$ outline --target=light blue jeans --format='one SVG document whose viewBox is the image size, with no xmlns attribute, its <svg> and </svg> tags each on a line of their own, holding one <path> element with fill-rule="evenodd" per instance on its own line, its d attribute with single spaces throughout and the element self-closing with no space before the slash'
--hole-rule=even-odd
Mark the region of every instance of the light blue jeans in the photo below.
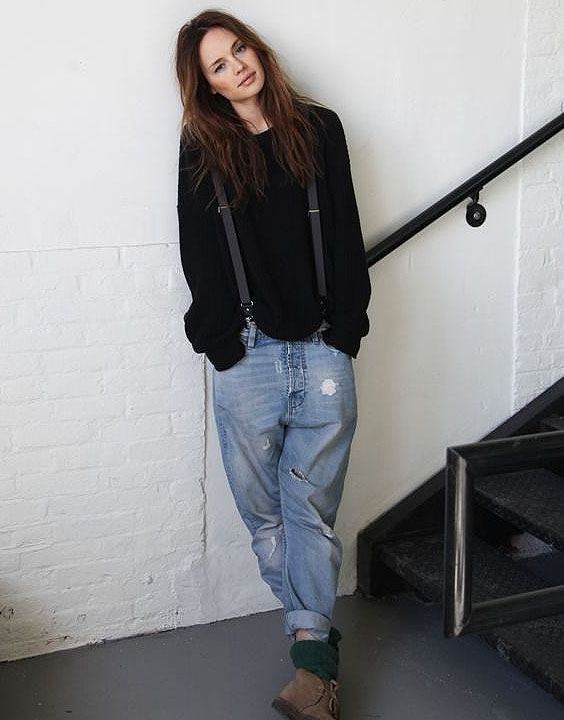
<svg viewBox="0 0 564 720">
<path fill-rule="evenodd" d="M 283 605 L 284 633 L 294 639 L 297 629 L 306 629 L 315 639 L 326 641 L 329 635 L 342 557 L 342 544 L 333 529 L 342 492 L 357 420 L 357 397 L 351 356 L 325 343 L 320 332 L 329 325 L 325 322 L 312 335 L 298 341 L 278 340 L 265 335 L 252 320 L 239 334 L 246 347 L 246 355 L 231 368 L 221 371 L 213 370 L 213 407 L 223 463 L 236 508 L 252 537 L 251 548 L 257 557 L 260 575 Z"/>
</svg>

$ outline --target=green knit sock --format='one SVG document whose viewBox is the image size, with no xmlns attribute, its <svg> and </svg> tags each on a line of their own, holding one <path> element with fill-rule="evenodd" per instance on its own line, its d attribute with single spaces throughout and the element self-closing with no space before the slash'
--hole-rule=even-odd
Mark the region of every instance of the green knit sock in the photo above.
<svg viewBox="0 0 564 720">
<path fill-rule="evenodd" d="M 338 672 L 339 656 L 338 643 L 342 637 L 340 633 L 336 628 L 332 627 L 327 641 L 309 640 L 296 641 L 290 649 L 290 655 L 295 668 L 304 668 L 323 678 L 328 680 L 337 679 Z"/>
</svg>

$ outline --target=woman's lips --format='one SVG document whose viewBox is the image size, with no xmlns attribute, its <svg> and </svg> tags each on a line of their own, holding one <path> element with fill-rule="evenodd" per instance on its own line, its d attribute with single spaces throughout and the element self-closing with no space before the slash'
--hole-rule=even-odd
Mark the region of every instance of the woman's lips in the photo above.
<svg viewBox="0 0 564 720">
<path fill-rule="evenodd" d="M 241 83 L 240 82 L 240 86 L 246 86 L 251 84 L 256 76 L 256 72 L 253 72 L 251 76 L 245 81 Z"/>
</svg>

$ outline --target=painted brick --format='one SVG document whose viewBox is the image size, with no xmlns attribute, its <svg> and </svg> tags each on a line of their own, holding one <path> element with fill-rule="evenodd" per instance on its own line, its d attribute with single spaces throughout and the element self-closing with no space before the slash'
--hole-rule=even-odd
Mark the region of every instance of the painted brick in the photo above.
<svg viewBox="0 0 564 720">
<path fill-rule="evenodd" d="M 51 498 L 61 495 L 74 495 L 90 497 L 92 494 L 108 488 L 108 480 L 102 477 L 97 469 L 81 469 L 75 470 L 33 474 L 27 474 L 16 480 L 18 497 L 29 498 Z"/>
<path fill-rule="evenodd" d="M 113 270 L 119 266 L 119 251 L 117 247 L 109 247 L 107 248 L 72 249 L 66 249 L 38 252 L 33 254 L 33 269 L 35 273 L 40 274 L 62 272 L 63 270 L 67 273 L 77 273 L 90 270 Z"/>
<path fill-rule="evenodd" d="M 30 424 L 13 430 L 13 439 L 15 447 L 19 449 L 23 449 L 67 445 L 72 446 L 90 439 L 92 435 L 92 428 L 86 423 L 81 423 L 74 421 L 58 421 L 58 422 Z"/>
<path fill-rule="evenodd" d="M 42 398 L 43 392 L 39 378 L 36 376 L 24 376 L 9 379 L 1 383 L 0 388 L 0 396 L 2 403 L 13 404 L 36 400 Z"/>
<path fill-rule="evenodd" d="M 564 293 L 562 289 L 562 257 L 560 253 L 564 231 L 564 218 L 562 210 L 562 186 L 564 178 L 563 139 L 560 134 L 532 153 L 522 164 L 521 228 L 516 301 L 514 408 L 518 409 L 549 385 L 564 375 L 564 360 L 559 352 L 553 349 L 564 346 Z M 557 0 L 532 0 L 528 5 L 528 36 L 525 51 L 524 74 L 523 117 L 527 133 L 545 123 L 564 109 L 564 49 L 562 41 L 564 26 L 564 4 Z"/>
<path fill-rule="evenodd" d="M 30 273 L 32 268 L 31 257 L 30 253 L 26 252 L 2 252 L 2 260 L 0 263 L 0 277 L 5 278 L 21 275 L 26 275 Z"/>
<path fill-rule="evenodd" d="M 103 387 L 103 373 L 100 371 L 72 371 L 63 373 L 44 375 L 41 381 L 41 387 L 43 396 L 48 399 L 71 397 L 99 396 Z"/>
</svg>

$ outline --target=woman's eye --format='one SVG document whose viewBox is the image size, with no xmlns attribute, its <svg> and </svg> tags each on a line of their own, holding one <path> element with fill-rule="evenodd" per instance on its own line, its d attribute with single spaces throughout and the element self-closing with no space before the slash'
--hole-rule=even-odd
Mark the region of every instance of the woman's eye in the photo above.
<svg viewBox="0 0 564 720">
<path fill-rule="evenodd" d="M 239 45 L 237 49 L 237 52 L 241 51 L 242 49 L 246 49 L 246 45 L 244 43 L 240 45 Z M 214 68 L 214 73 L 215 73 L 225 64 L 223 63 L 219 63 L 221 64 L 217 65 L 215 69 Z"/>
</svg>

